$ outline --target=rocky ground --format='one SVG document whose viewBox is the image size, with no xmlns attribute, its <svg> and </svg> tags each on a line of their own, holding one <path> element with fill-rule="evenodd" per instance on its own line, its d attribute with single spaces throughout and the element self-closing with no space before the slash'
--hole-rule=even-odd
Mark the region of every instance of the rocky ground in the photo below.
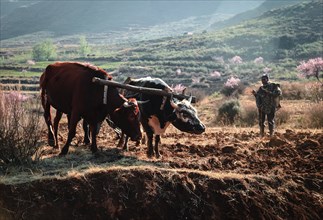
<svg viewBox="0 0 323 220">
<path fill-rule="evenodd" d="M 129 151 L 125 152 L 116 147 L 115 134 L 105 125 L 98 138 L 99 152 L 93 155 L 88 147 L 82 144 L 82 131 L 78 132 L 68 155 L 64 157 L 57 157 L 58 151 L 44 145 L 41 160 L 30 169 L 7 169 L 0 179 L 0 219 L 323 219 L 323 213 L 323 165 L 323 131 L 303 130 L 279 130 L 274 137 L 259 138 L 258 129 L 242 128 L 208 128 L 203 135 L 192 135 L 180 132 L 171 127 L 163 137 L 160 146 L 162 157 L 158 159 L 146 157 L 146 145 L 136 146 L 134 142 L 129 142 Z M 67 131 L 66 123 L 62 123 L 60 129 L 60 143 L 66 140 Z"/>
</svg>

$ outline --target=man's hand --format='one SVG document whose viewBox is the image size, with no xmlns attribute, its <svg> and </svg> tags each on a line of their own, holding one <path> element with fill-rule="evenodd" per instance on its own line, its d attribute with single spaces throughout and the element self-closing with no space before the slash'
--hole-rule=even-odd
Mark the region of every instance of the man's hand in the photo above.
<svg viewBox="0 0 323 220">
<path fill-rule="evenodd" d="M 256 95 L 256 91 L 254 90 L 252 90 L 252 94 L 255 95 Z"/>
</svg>

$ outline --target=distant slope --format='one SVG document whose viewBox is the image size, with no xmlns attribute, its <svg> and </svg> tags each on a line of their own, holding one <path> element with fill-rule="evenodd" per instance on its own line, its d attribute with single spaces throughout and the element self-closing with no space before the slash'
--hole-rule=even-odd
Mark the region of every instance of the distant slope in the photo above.
<svg viewBox="0 0 323 220">
<path fill-rule="evenodd" d="M 207 15 L 215 13 L 227 13 L 236 14 L 254 7 L 258 3 L 246 2 L 242 7 L 230 7 L 233 2 L 215 1 L 94 1 L 41 1 L 25 3 L 23 8 L 20 1 L 13 5 L 8 2 L 1 2 L 5 9 L 1 9 L 1 39 L 5 39 L 31 33 L 42 31 L 48 31 L 53 32 L 58 35 L 69 35 L 79 33 L 99 33 L 127 29 L 136 26 L 140 26 L 145 27 L 185 19 L 191 16 L 198 16 Z"/>
<path fill-rule="evenodd" d="M 235 55 L 239 55 L 245 59 L 253 59 L 260 56 L 269 60 L 279 60 L 287 58 L 298 59 L 304 59 L 315 56 L 322 56 L 322 49 L 323 19 L 322 15 L 323 1 L 314 1 L 312 2 L 302 3 L 287 7 L 270 11 L 255 19 L 249 20 L 235 26 L 221 30 L 179 39 L 169 40 L 165 42 L 161 40 L 161 44 L 174 50 L 181 51 L 176 57 L 185 56 L 190 56 L 190 54 L 199 54 L 200 59 L 210 59 L 215 56 L 222 56 L 225 58 L 229 58 Z"/>
<path fill-rule="evenodd" d="M 256 8 L 236 15 L 233 17 L 224 21 L 214 23 L 210 28 L 210 30 L 214 30 L 238 24 L 244 21 L 252 19 L 257 17 L 270 10 L 277 9 L 302 2 L 310 1 L 308 0 L 287 0 L 283 1 L 279 0 L 266 0 L 266 1 Z"/>
</svg>

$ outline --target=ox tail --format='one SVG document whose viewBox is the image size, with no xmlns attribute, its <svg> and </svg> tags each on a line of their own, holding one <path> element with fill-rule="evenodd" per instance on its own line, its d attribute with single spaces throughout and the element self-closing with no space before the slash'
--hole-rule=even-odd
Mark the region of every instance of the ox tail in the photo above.
<svg viewBox="0 0 323 220">
<path fill-rule="evenodd" d="M 46 71 L 40 76 L 40 80 L 39 84 L 40 82 L 41 94 L 41 102 L 44 109 L 45 109 L 46 103 L 46 96 L 45 85 L 46 87 L 45 79 L 45 75 Z"/>
<path fill-rule="evenodd" d="M 39 84 L 40 82 L 41 94 L 41 102 L 44 109 L 44 110 L 46 109 L 47 97 L 46 89 L 47 83 L 47 77 L 46 77 L 49 71 L 50 67 L 50 65 L 49 65 L 40 77 L 40 81 Z"/>
</svg>

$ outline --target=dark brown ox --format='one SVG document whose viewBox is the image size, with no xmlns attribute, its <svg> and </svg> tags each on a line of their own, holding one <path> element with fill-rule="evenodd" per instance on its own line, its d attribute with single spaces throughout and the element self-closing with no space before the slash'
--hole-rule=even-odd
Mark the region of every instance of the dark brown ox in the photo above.
<svg viewBox="0 0 323 220">
<path fill-rule="evenodd" d="M 67 141 L 61 151 L 60 155 L 64 155 L 68 153 L 69 146 L 76 133 L 76 127 L 78 122 L 82 117 L 89 124 L 92 136 L 92 143 L 90 148 L 93 153 L 97 151 L 96 136 L 99 130 L 101 122 L 109 115 L 112 121 L 134 140 L 140 140 L 141 134 L 139 120 L 139 109 L 137 104 L 129 103 L 127 99 L 120 95 L 117 89 L 111 86 L 107 87 L 102 86 L 92 83 L 92 77 L 111 80 L 112 78 L 107 72 L 97 67 L 87 64 L 67 62 L 58 62 L 48 66 L 40 79 L 41 94 L 45 120 L 48 127 L 48 143 L 53 146 L 58 142 L 53 133 L 53 127 L 51 118 L 50 107 L 52 106 L 58 111 L 69 115 L 69 121 L 68 125 L 69 129 Z"/>
</svg>

